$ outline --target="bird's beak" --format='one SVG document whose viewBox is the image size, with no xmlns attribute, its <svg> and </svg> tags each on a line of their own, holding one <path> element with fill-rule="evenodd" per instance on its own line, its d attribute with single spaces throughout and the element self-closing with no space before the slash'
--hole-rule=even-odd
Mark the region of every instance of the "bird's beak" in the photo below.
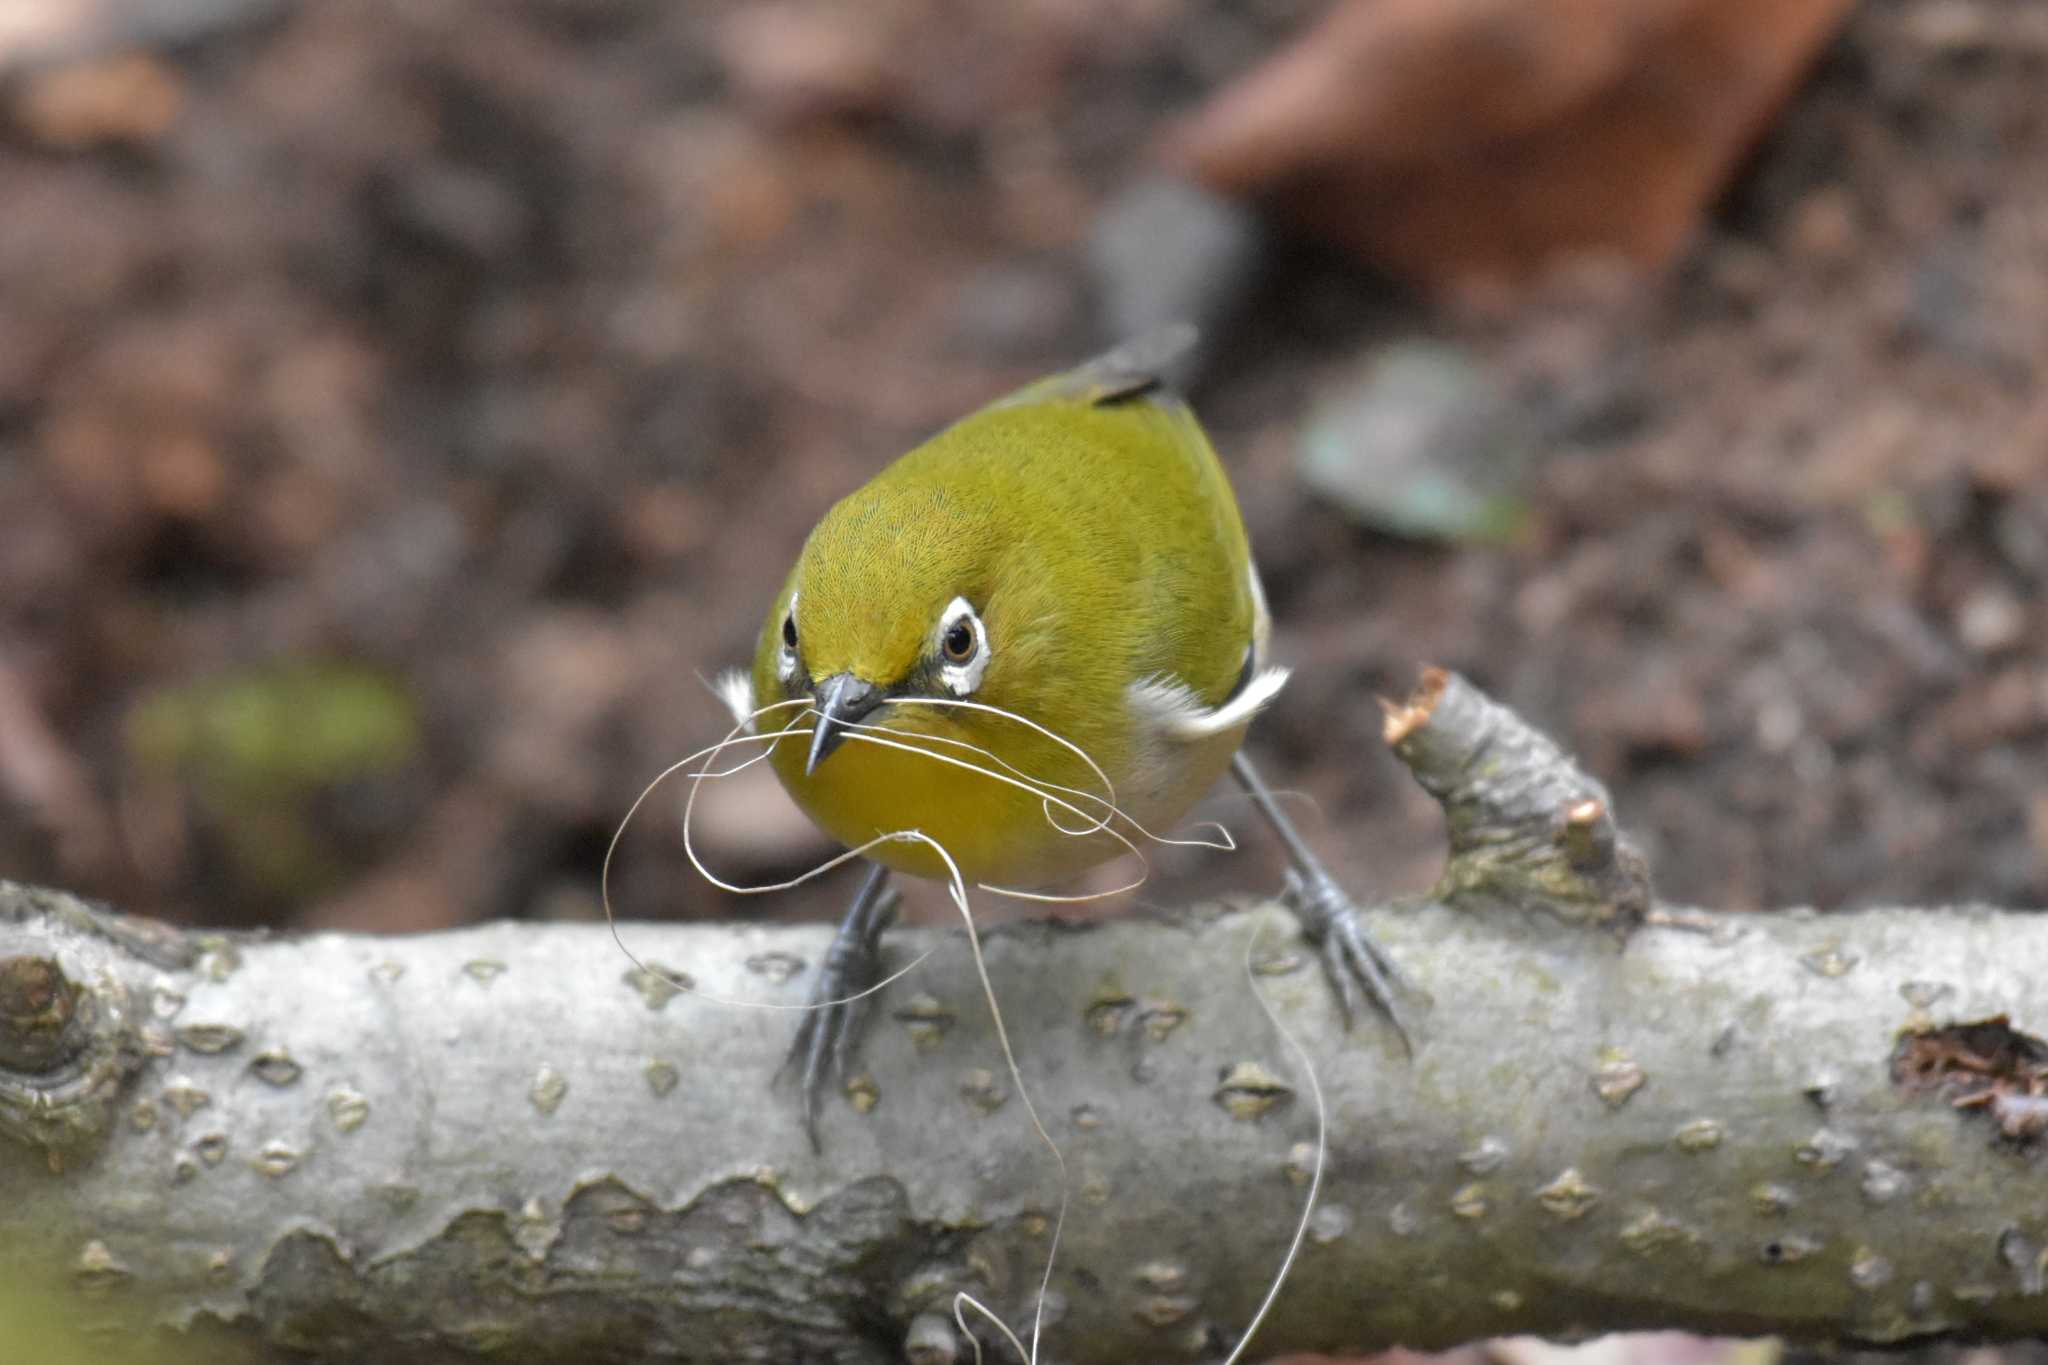
<svg viewBox="0 0 2048 1365">
<path fill-rule="evenodd" d="M 886 697 L 879 688 L 848 673 L 840 673 L 824 680 L 815 690 L 815 705 L 818 715 L 806 768 L 806 776 L 811 775 L 844 740 L 848 726 L 855 725 L 885 702 Z"/>
</svg>

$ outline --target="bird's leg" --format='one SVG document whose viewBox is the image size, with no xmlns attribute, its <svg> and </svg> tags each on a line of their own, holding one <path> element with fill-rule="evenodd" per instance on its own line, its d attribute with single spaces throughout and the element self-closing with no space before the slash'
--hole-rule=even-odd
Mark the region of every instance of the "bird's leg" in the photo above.
<svg viewBox="0 0 2048 1365">
<path fill-rule="evenodd" d="M 1282 897 L 1298 918 L 1305 935 L 1319 950 L 1323 965 L 1335 990 L 1348 1028 L 1355 1020 L 1361 994 L 1388 1019 L 1410 1055 L 1414 1047 L 1410 1029 L 1396 999 L 1396 990 L 1415 992 L 1415 987 L 1394 961 L 1371 939 L 1351 898 L 1302 839 L 1247 756 L 1241 750 L 1233 757 L 1232 773 L 1282 841 L 1291 864 Z"/>
<path fill-rule="evenodd" d="M 898 897 L 888 884 L 889 868 L 874 863 L 842 921 L 815 979 L 811 997 L 812 1008 L 805 1012 L 780 1073 L 796 1070 L 800 1077 L 804 1125 L 814 1151 L 821 1149 L 816 1126 L 819 1101 L 831 1076 L 844 1082 L 859 1042 L 859 1030 L 874 996 L 864 995 L 882 979 L 881 934 L 896 917 Z"/>
</svg>

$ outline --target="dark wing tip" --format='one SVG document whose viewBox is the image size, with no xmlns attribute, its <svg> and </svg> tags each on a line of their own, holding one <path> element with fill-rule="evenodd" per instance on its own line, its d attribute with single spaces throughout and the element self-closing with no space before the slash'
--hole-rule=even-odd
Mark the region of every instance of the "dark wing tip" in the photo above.
<svg viewBox="0 0 2048 1365">
<path fill-rule="evenodd" d="M 1099 406 L 1136 397 L 1163 388 L 1172 389 L 1189 361 L 1199 337 L 1198 329 L 1192 323 L 1176 321 L 1126 341 L 1069 372 L 1075 392 Z"/>
<path fill-rule="evenodd" d="M 1016 391 L 991 406 L 996 409 L 1050 401 L 1078 402 L 1094 406 L 1106 406 L 1161 391 L 1175 391 L 1193 369 L 1198 331 L 1191 323 L 1174 323 L 1146 332 L 1072 369 L 1049 376 Z"/>
</svg>

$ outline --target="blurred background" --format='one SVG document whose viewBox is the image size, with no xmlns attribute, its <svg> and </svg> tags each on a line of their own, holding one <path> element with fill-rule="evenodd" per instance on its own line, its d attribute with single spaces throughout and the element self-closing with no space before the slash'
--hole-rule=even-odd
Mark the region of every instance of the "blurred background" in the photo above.
<svg viewBox="0 0 2048 1365">
<path fill-rule="evenodd" d="M 1239 488 L 1294 681 L 1253 737 L 1342 877 L 1364 897 L 1426 888 L 1440 856 L 1439 816 L 1381 749 L 1375 694 L 1402 695 L 1425 662 L 1457 667 L 1553 733 L 1609 783 L 1667 898 L 1725 906 L 2048 899 L 2048 12 L 2035 0 L 1022 0 L 970 7 L 927 0 L 14 0 L 0 8 L 0 876 L 51 882 L 191 924 L 417 930 L 495 917 L 589 918 L 605 843 L 645 781 L 728 725 L 702 679 L 749 657 L 763 611 L 809 527 L 830 502 L 948 420 L 1149 320 L 1189 314 L 1207 327 L 1197 400 Z M 627 841 L 621 907 L 632 916 L 831 915 L 851 878 L 745 902 L 713 893 L 682 861 L 666 803 Z M 821 847 L 768 781 L 712 789 L 700 839 L 726 875 L 763 881 L 808 865 Z M 1279 864 L 1255 834 L 1239 857 L 1162 857 L 1147 902 L 1272 889 Z"/>
</svg>

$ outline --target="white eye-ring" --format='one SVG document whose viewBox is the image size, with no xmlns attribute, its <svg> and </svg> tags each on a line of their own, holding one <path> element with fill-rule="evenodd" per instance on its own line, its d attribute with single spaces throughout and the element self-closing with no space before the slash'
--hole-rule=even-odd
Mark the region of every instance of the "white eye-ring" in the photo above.
<svg viewBox="0 0 2048 1365">
<path fill-rule="evenodd" d="M 992 655 L 983 621 L 964 597 L 956 597 L 943 611 L 938 625 L 937 642 L 941 681 L 956 697 L 966 697 L 978 688 Z"/>
<path fill-rule="evenodd" d="M 785 682 L 793 681 L 798 671 L 796 611 L 797 595 L 793 592 L 780 630 L 781 644 L 778 660 L 778 677 Z"/>
</svg>

